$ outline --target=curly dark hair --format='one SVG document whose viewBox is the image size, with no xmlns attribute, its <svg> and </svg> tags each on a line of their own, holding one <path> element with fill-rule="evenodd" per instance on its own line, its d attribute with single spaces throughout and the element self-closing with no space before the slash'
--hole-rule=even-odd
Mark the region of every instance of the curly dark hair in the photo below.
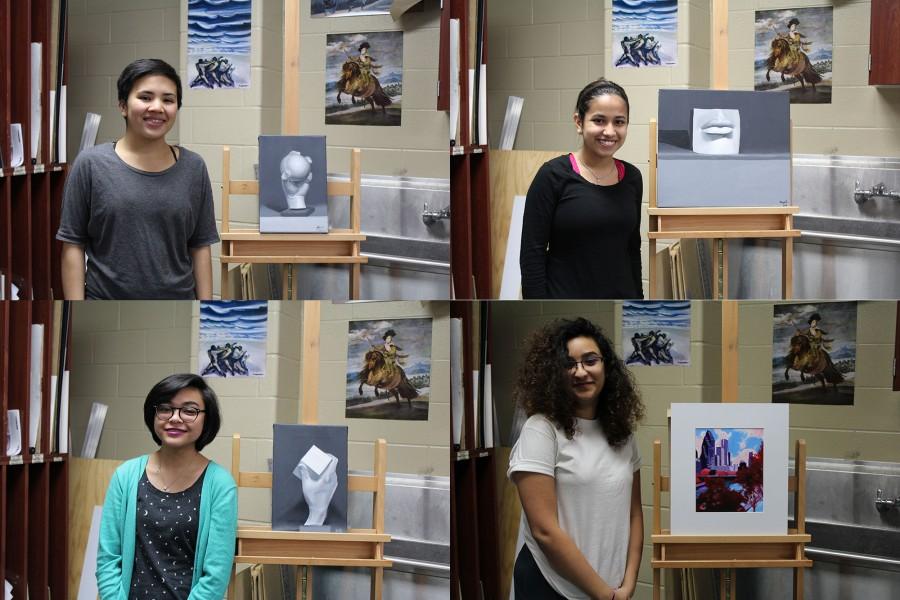
<svg viewBox="0 0 900 600">
<path fill-rule="evenodd" d="M 602 355 L 605 374 L 605 382 L 598 399 L 597 418 L 611 447 L 621 447 L 635 430 L 638 422 L 644 415 L 644 407 L 632 376 L 614 350 L 612 344 L 598 327 L 587 319 L 579 317 L 573 320 L 559 319 L 534 332 L 527 341 L 528 350 L 514 391 L 514 398 L 523 408 L 528 416 L 541 413 L 563 431 L 568 439 L 572 439 L 576 428 L 575 403 L 565 365 L 569 360 L 567 342 L 578 337 L 589 337 L 595 341 Z"/>
</svg>

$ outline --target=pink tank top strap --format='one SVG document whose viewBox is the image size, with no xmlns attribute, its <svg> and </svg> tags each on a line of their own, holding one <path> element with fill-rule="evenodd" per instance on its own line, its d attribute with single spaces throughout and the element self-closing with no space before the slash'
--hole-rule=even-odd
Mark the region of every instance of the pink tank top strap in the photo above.
<svg viewBox="0 0 900 600">
<path fill-rule="evenodd" d="M 574 153 L 570 153 L 569 156 L 570 163 L 575 173 L 580 175 L 580 169 L 578 165 L 577 161 L 574 155 Z"/>
</svg>

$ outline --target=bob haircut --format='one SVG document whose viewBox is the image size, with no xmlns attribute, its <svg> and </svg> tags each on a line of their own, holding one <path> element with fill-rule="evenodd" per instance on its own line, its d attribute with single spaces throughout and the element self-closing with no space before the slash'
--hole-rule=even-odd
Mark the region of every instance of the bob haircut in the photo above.
<svg viewBox="0 0 900 600">
<path fill-rule="evenodd" d="M 176 84 L 177 108 L 180 109 L 182 105 L 182 84 L 180 78 L 174 68 L 161 59 L 137 59 L 125 67 L 117 80 L 117 88 L 118 100 L 119 104 L 125 104 L 135 84 L 140 78 L 151 75 L 159 75 L 168 78 Z"/>
<path fill-rule="evenodd" d="M 162 440 L 155 434 L 154 425 L 156 417 L 156 407 L 161 404 L 168 403 L 180 391 L 189 388 L 196 389 L 201 395 L 204 402 L 205 416 L 203 428 L 200 436 L 195 443 L 196 450 L 200 451 L 216 437 L 221 425 L 221 417 L 216 394 L 203 378 L 195 374 L 173 374 L 160 381 L 151 389 L 146 398 L 144 406 L 144 421 L 157 445 L 162 445 Z"/>
<path fill-rule="evenodd" d="M 571 390 L 571 380 L 565 365 L 570 361 L 567 345 L 573 338 L 586 337 L 595 340 L 602 356 L 605 378 L 604 385 L 597 400 L 597 418 L 611 447 L 621 447 L 636 429 L 637 423 L 644 415 L 644 407 L 630 372 L 615 352 L 612 344 L 598 327 L 586 319 L 580 317 L 573 320 L 562 319 L 552 322 L 533 333 L 527 341 L 528 350 L 520 371 L 513 396 L 529 417 L 535 414 L 543 414 L 570 439 L 574 436 L 576 425 L 574 396 Z"/>
<path fill-rule="evenodd" d="M 601 77 L 585 86 L 579 94 L 576 103 L 576 111 L 579 116 L 579 119 L 583 121 L 590 105 L 590 102 L 596 97 L 607 94 L 619 96 L 626 103 L 626 115 L 630 122 L 630 104 L 626 93 L 623 87 L 613 82 Z"/>
</svg>

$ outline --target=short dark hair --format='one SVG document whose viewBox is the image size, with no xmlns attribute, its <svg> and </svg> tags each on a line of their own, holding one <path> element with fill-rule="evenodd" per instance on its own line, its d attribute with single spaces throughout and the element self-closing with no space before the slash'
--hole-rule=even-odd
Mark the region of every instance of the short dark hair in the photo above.
<svg viewBox="0 0 900 600">
<path fill-rule="evenodd" d="M 134 61 L 123 69 L 117 81 L 118 103 L 127 103 L 127 99 L 135 84 L 140 78 L 150 75 L 160 75 L 172 80 L 176 84 L 177 106 L 179 110 L 182 105 L 182 86 L 180 78 L 174 68 L 163 60 L 143 58 Z"/>
<path fill-rule="evenodd" d="M 372 47 L 371 46 L 368 41 L 364 41 L 359 45 L 358 50 L 361 51 L 365 48 L 367 49 Z"/>
<path fill-rule="evenodd" d="M 799 19 L 795 17 L 791 19 L 790 19 L 788 23 L 788 27 L 789 27 L 794 24 L 799 25 Z"/>
<path fill-rule="evenodd" d="M 389 329 L 383 334 L 382 338 L 384 341 L 388 337 L 396 337 L 396 333 L 393 329 Z"/>
<path fill-rule="evenodd" d="M 808 324 L 812 324 L 813 321 L 817 321 L 817 322 L 822 320 L 820 314 L 816 312 L 812 314 L 808 320 Z"/>
<path fill-rule="evenodd" d="M 144 417 L 145 423 L 157 445 L 162 445 L 162 441 L 155 432 L 154 427 L 156 416 L 156 407 L 161 404 L 169 402 L 178 392 L 188 388 L 196 389 L 201 395 L 204 401 L 205 416 L 202 433 L 195 443 L 196 450 L 200 451 L 216 437 L 221 425 L 221 417 L 216 394 L 203 378 L 196 374 L 182 373 L 168 376 L 153 386 L 146 398 L 144 406 Z"/>
<path fill-rule="evenodd" d="M 616 95 L 622 98 L 626 105 L 626 116 L 630 119 L 630 106 L 627 95 L 623 87 L 602 77 L 584 86 L 578 96 L 576 104 L 576 110 L 581 120 L 584 119 L 591 101 L 597 97 L 606 94 Z"/>
</svg>

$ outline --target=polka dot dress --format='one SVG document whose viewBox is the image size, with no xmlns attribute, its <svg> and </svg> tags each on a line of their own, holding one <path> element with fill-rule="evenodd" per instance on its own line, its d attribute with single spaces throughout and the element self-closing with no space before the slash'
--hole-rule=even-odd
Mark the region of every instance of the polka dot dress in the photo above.
<svg viewBox="0 0 900 600">
<path fill-rule="evenodd" d="M 145 470 L 138 484 L 135 558 L 129 600 L 185 600 L 190 595 L 199 522 L 199 513 L 202 484 L 206 470 L 186 491 L 169 493 L 159 490 L 149 481 Z"/>
</svg>

